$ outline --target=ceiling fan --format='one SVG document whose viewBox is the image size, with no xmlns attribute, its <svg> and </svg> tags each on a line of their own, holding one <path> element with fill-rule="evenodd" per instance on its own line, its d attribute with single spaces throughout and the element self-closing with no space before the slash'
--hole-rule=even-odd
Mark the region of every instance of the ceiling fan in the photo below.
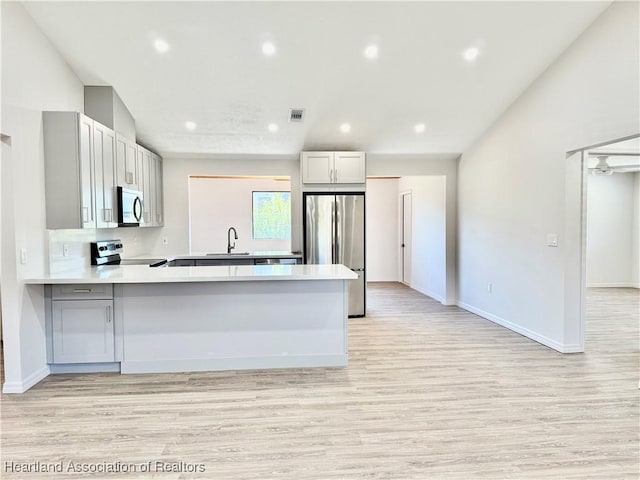
<svg viewBox="0 0 640 480">
<path fill-rule="evenodd" d="M 620 165 L 610 165 L 607 161 L 610 156 L 620 156 L 620 154 L 591 153 L 588 155 L 594 156 L 598 159 L 598 163 L 593 168 L 589 168 L 589 172 L 594 175 L 611 175 L 614 173 L 621 173 L 640 172 L 640 164 Z M 622 156 L 640 156 L 637 154 L 625 154 Z"/>
</svg>

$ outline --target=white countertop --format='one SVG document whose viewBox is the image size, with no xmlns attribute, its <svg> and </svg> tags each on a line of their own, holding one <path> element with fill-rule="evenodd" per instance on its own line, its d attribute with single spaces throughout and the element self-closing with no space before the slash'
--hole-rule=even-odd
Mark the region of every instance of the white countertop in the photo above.
<svg viewBox="0 0 640 480">
<path fill-rule="evenodd" d="M 253 281 L 314 280 L 337 280 L 356 279 L 357 275 L 349 269 L 342 265 L 244 265 L 181 267 L 158 267 L 154 268 L 144 265 L 117 266 L 106 265 L 97 267 L 91 267 L 81 270 L 73 270 L 45 275 L 39 278 L 26 279 L 24 283 L 33 284 L 64 284 L 83 283 L 88 284 L 111 283 L 121 284 L 134 283 L 162 283 L 207 282 Z"/>
</svg>

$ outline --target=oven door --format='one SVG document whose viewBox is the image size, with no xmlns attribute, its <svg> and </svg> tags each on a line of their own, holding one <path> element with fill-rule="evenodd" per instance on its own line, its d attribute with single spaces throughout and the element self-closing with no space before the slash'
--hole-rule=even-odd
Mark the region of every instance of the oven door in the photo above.
<svg viewBox="0 0 640 480">
<path fill-rule="evenodd" d="M 142 217 L 143 197 L 142 192 L 121 187 L 117 187 L 118 205 L 118 226 L 123 227 L 139 226 Z"/>
</svg>

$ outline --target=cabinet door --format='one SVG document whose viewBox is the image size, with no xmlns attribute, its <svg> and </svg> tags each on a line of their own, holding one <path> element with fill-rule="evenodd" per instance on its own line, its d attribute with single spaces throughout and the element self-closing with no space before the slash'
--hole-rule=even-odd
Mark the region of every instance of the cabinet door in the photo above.
<svg viewBox="0 0 640 480">
<path fill-rule="evenodd" d="M 334 152 L 334 160 L 335 170 L 333 178 L 334 183 L 366 183 L 365 156 L 365 152 Z"/>
<path fill-rule="evenodd" d="M 125 172 L 128 188 L 135 190 L 141 190 L 141 183 L 139 179 L 138 170 L 137 145 L 134 141 L 127 139 L 126 146 L 126 159 Z"/>
<path fill-rule="evenodd" d="M 140 226 L 151 226 L 151 206 L 153 202 L 150 190 L 150 170 L 151 152 L 138 144 L 138 163 L 137 167 L 138 177 L 138 189 L 143 193 L 142 209 L 143 211 Z"/>
<path fill-rule="evenodd" d="M 332 183 L 333 175 L 334 171 L 333 160 L 334 155 L 333 152 L 302 152 L 302 179 L 303 183 Z"/>
<path fill-rule="evenodd" d="M 112 130 L 96 122 L 95 121 L 94 136 L 95 168 L 96 175 L 95 178 L 95 187 L 96 209 L 97 228 L 112 228 L 117 227 L 115 207 L 116 207 L 115 148 L 115 134 Z"/>
<path fill-rule="evenodd" d="M 117 133 L 115 137 L 116 147 L 116 185 L 134 190 L 138 189 L 137 182 L 137 146 L 134 142 Z"/>
<path fill-rule="evenodd" d="M 155 154 L 151 154 L 155 164 L 155 201 L 154 205 L 155 215 L 155 226 L 164 226 L 163 195 L 163 169 L 162 158 Z"/>
<path fill-rule="evenodd" d="M 153 157 L 154 154 L 150 152 L 147 162 L 147 173 L 145 178 L 146 186 L 146 191 L 145 195 L 149 198 L 146 202 L 148 207 L 149 217 L 147 222 L 147 226 L 157 226 L 156 215 L 156 163 Z"/>
<path fill-rule="evenodd" d="M 85 300 L 71 301 L 52 301 L 52 321 L 53 359 L 54 363 L 82 363 L 111 362 L 115 361 L 114 347 L 113 300 Z"/>
<path fill-rule="evenodd" d="M 82 228 L 96 228 L 95 205 L 95 183 L 94 160 L 94 121 L 83 115 L 79 115 L 79 141 L 80 185 L 81 210 Z"/>
</svg>

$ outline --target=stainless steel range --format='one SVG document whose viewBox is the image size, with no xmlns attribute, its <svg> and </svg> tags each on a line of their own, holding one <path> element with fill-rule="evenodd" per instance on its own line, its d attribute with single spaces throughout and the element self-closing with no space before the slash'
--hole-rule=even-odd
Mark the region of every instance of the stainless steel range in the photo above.
<svg viewBox="0 0 640 480">
<path fill-rule="evenodd" d="M 121 254 L 124 248 L 121 240 L 107 240 L 105 241 L 91 242 L 90 246 L 91 254 L 91 265 L 147 265 L 151 267 L 161 266 L 166 264 L 168 260 L 155 258 L 149 259 L 122 259 Z"/>
</svg>

